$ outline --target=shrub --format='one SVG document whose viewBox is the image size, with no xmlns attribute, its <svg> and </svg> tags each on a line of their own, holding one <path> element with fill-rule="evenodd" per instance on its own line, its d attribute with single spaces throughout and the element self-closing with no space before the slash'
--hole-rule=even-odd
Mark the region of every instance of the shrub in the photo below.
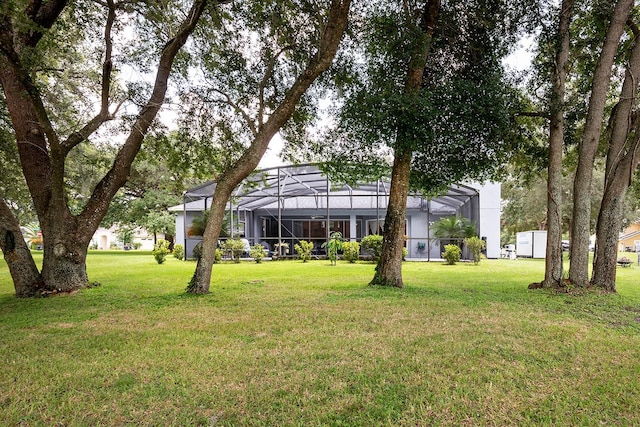
<svg viewBox="0 0 640 427">
<path fill-rule="evenodd" d="M 169 242 L 163 239 L 159 239 L 154 246 L 152 253 L 154 257 L 158 264 L 164 263 L 166 255 L 170 253 L 169 248 Z"/>
<path fill-rule="evenodd" d="M 383 236 L 376 234 L 368 235 L 362 238 L 361 243 L 363 250 L 371 254 L 373 261 L 377 261 L 381 255 Z"/>
<path fill-rule="evenodd" d="M 173 251 L 173 255 L 176 259 L 183 260 L 184 258 L 184 249 L 183 245 L 179 244 L 175 244 L 174 247 Z"/>
<path fill-rule="evenodd" d="M 232 258 L 235 263 L 240 263 L 240 259 L 244 251 L 244 241 L 237 239 L 227 239 L 223 244 L 223 251 L 229 254 Z"/>
<path fill-rule="evenodd" d="M 477 264 L 481 261 L 482 250 L 486 249 L 486 242 L 476 236 L 473 237 L 465 238 L 464 242 L 467 247 L 472 254 L 474 263 Z"/>
<path fill-rule="evenodd" d="M 322 244 L 323 249 L 325 246 L 327 250 L 327 255 L 332 265 L 336 265 L 339 250 L 342 250 L 343 243 L 342 234 L 338 232 L 331 233 L 329 241 Z"/>
<path fill-rule="evenodd" d="M 134 250 L 138 250 L 142 247 L 142 243 L 140 242 L 133 242 L 132 245 Z"/>
<path fill-rule="evenodd" d="M 443 218 L 433 224 L 431 228 L 435 236 L 443 240 L 445 244 L 457 243 L 461 246 L 462 239 L 474 236 L 477 232 L 475 223 L 464 217 L 459 215 Z"/>
<path fill-rule="evenodd" d="M 405 247 L 403 247 L 402 250 L 402 260 L 405 261 L 406 261 L 406 259 L 408 255 L 408 249 Z"/>
<path fill-rule="evenodd" d="M 250 255 L 256 262 L 257 263 L 261 263 L 262 259 L 267 255 L 267 253 L 264 247 L 260 244 L 256 244 L 250 247 Z"/>
<path fill-rule="evenodd" d="M 343 243 L 343 259 L 351 263 L 355 263 L 359 259 L 360 245 L 358 242 L 352 241 L 348 241 Z"/>
<path fill-rule="evenodd" d="M 445 246 L 445 252 L 442 253 L 442 257 L 446 260 L 448 265 L 453 265 L 457 262 L 460 261 L 461 253 L 460 247 L 454 244 L 450 244 Z"/>
<path fill-rule="evenodd" d="M 314 246 L 313 242 L 303 240 L 293 246 L 299 257 L 304 263 L 311 259 L 311 256 Z"/>
<path fill-rule="evenodd" d="M 274 246 L 274 257 L 277 258 L 281 256 L 287 255 L 289 252 L 289 244 L 284 242 L 279 242 L 281 243 L 276 243 Z"/>
</svg>

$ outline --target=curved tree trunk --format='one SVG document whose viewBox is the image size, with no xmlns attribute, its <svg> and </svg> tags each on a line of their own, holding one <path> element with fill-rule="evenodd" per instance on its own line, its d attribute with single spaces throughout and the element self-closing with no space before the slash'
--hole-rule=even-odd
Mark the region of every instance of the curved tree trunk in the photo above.
<svg viewBox="0 0 640 427">
<path fill-rule="evenodd" d="M 301 98 L 314 81 L 330 66 L 336 53 L 347 23 L 351 0 L 332 0 L 330 9 L 318 47 L 318 51 L 311 57 L 307 66 L 299 75 L 279 105 L 264 123 L 260 123 L 260 126 L 251 144 L 234 164 L 218 178 L 216 187 L 214 191 L 211 209 L 205 230 L 202 243 L 202 255 L 197 264 L 195 272 L 190 281 L 187 291 L 191 293 L 204 294 L 209 292 L 216 247 L 222 225 L 226 205 L 234 188 L 256 168 L 267 149 L 270 141 L 295 111 L 296 106 Z M 266 77 L 263 82 L 268 82 Z"/>
<path fill-rule="evenodd" d="M 381 253 L 371 285 L 403 287 L 402 272 L 402 250 L 404 245 L 406 206 L 409 190 L 409 179 L 411 167 L 412 152 L 408 150 L 401 154 L 395 155 L 389 194 L 389 199 L 385 221 Z"/>
<path fill-rule="evenodd" d="M 21 297 L 30 297 L 39 294 L 43 288 L 43 281 L 29 249 L 24 239 L 17 220 L 4 201 L 0 198 L 0 247 L 13 279 L 16 296 Z"/>
<path fill-rule="evenodd" d="M 618 233 L 621 228 L 625 194 L 631 182 L 639 161 L 640 149 L 640 117 L 637 112 L 633 112 L 635 95 L 638 91 L 639 83 L 637 76 L 640 75 L 640 44 L 637 39 L 640 35 L 640 29 L 632 24 L 636 40 L 629 59 L 618 103 L 612 111 L 610 122 L 610 137 L 607 155 L 604 190 L 597 226 L 597 240 L 592 280 L 592 284 L 611 292 L 616 292 L 616 274 L 618 239 Z"/>
<path fill-rule="evenodd" d="M 616 292 L 616 274 L 619 232 L 622 222 L 622 209 L 624 205 L 624 198 L 626 187 L 621 181 L 615 184 L 616 188 L 610 187 L 603 197 L 597 225 L 597 240 L 596 251 L 594 257 L 594 266 L 592 280 L 593 285 L 604 289 L 611 292 Z"/>
<path fill-rule="evenodd" d="M 563 272 L 562 229 L 562 164 L 564 135 L 564 110 L 565 84 L 569 53 L 569 27 L 573 12 L 574 0 L 563 0 L 560 15 L 560 22 L 557 37 L 557 49 L 553 82 L 553 90 L 551 102 L 550 128 L 549 139 L 549 155 L 547 193 L 547 234 L 545 268 L 545 275 L 542 287 L 556 287 L 562 284 Z"/>
<path fill-rule="evenodd" d="M 569 278 L 574 285 L 585 286 L 589 284 L 588 268 L 591 202 L 592 171 L 600 137 L 605 105 L 611 77 L 613 63 L 624 27 L 633 5 L 633 0 L 619 0 L 616 5 L 612 17 L 598 62 L 594 71 L 588 110 L 585 127 L 578 149 L 578 164 L 574 180 L 574 196 L 572 238 L 570 250 L 570 265 Z"/>
</svg>

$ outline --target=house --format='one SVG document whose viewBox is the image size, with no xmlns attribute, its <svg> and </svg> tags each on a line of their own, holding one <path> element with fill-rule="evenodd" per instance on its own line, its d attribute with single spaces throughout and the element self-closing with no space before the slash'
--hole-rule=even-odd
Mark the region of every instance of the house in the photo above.
<svg viewBox="0 0 640 427">
<path fill-rule="evenodd" d="M 390 185 L 389 178 L 372 183 L 359 183 L 353 186 L 333 183 L 316 165 L 281 166 L 257 171 L 236 187 L 227 208 L 228 237 L 245 238 L 251 244 L 260 243 L 272 252 L 278 243 L 286 243 L 292 252 L 298 240 L 314 241 L 316 254 L 321 255 L 325 253 L 321 246 L 333 232 L 339 231 L 345 239 L 358 241 L 368 234 L 382 234 L 386 212 Z M 442 218 L 459 214 L 475 222 L 480 236 L 487 241 L 487 258 L 498 258 L 500 254 L 500 185 L 496 183 L 454 184 L 444 193 L 436 197 L 414 194 L 407 200 L 406 245 L 409 259 L 440 259 L 442 250 L 439 239 L 434 237 L 430 225 Z M 184 192 L 184 204 L 168 209 L 176 213 L 176 242 L 184 245 L 187 257 L 192 257 L 194 248 L 203 238 L 189 233 L 191 225 L 209 209 L 216 182 L 209 182 Z"/>
<path fill-rule="evenodd" d="M 640 252 L 640 222 L 636 222 L 628 226 L 620 235 L 618 243 L 618 251 L 621 252 L 627 251 L 630 252 Z"/>
<path fill-rule="evenodd" d="M 90 248 L 99 250 L 118 249 L 123 249 L 124 246 L 118 238 L 118 229 L 115 225 L 110 228 L 99 227 L 94 234 L 90 244 Z M 153 250 L 154 244 L 154 235 L 141 228 L 136 228 L 132 231 L 131 240 L 132 246 L 142 250 Z M 158 234 L 157 239 L 165 238 L 164 234 Z"/>
</svg>

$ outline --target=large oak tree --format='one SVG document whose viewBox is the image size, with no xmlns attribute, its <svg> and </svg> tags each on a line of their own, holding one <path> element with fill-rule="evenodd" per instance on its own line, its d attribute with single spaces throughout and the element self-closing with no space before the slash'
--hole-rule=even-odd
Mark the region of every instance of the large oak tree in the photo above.
<svg viewBox="0 0 640 427">
<path fill-rule="evenodd" d="M 180 52 L 209 6 L 213 17 L 218 1 L 199 0 L 151 3 L 147 2 L 107 0 L 103 2 L 58 0 L 8 0 L 0 3 L 0 83 L 13 129 L 21 166 L 43 234 L 44 254 L 42 270 L 38 270 L 22 239 L 17 220 L 4 194 L 0 194 L 0 247 L 9 266 L 18 296 L 29 296 L 44 292 L 67 292 L 81 288 L 88 282 L 85 261 L 90 239 L 106 213 L 111 200 L 127 180 L 131 166 L 147 133 L 165 100 L 169 77 Z M 105 175 L 96 184 L 91 195 L 76 213 L 70 208 L 67 178 L 68 158 L 82 144 L 86 143 L 125 110 L 127 99 L 118 96 L 117 76 L 122 72 L 122 63 L 131 58 L 139 62 L 126 65 L 150 74 L 153 82 L 146 90 L 131 92 L 130 103 L 118 130 L 123 134 L 115 160 Z M 62 99 L 51 94 L 70 79 L 75 79 L 74 90 Z"/>
</svg>

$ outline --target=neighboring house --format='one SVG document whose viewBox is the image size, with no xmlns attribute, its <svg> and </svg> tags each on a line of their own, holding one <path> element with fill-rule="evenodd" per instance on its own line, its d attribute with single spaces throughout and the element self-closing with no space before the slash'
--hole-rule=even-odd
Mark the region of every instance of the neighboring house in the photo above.
<svg viewBox="0 0 640 427">
<path fill-rule="evenodd" d="M 116 232 L 114 227 L 107 229 L 103 227 L 99 227 L 94 234 L 89 247 L 101 250 L 106 250 L 110 249 L 112 244 L 115 245 L 117 240 L 116 236 Z"/>
<path fill-rule="evenodd" d="M 636 222 L 627 227 L 620 235 L 618 245 L 618 251 L 623 252 L 623 251 L 640 252 L 640 222 Z"/>
<path fill-rule="evenodd" d="M 233 237 L 246 238 L 251 244 L 260 243 L 273 252 L 279 242 L 286 243 L 292 254 L 295 243 L 301 240 L 314 241 L 316 254 L 321 255 L 325 253 L 321 246 L 332 232 L 340 231 L 345 239 L 358 241 L 368 234 L 382 233 L 387 206 L 390 181 L 386 179 L 372 183 L 361 183 L 357 186 L 335 185 L 314 165 L 276 167 L 255 172 L 237 187 L 227 208 L 228 213 L 229 233 Z M 487 258 L 496 258 L 500 257 L 500 184 L 494 183 L 480 184 L 452 185 L 447 192 L 437 197 L 413 195 L 408 198 L 406 227 L 408 258 L 421 259 L 439 259 L 443 250 L 440 246 L 440 240 L 434 237 L 430 225 L 442 218 L 454 215 L 461 215 L 475 222 L 480 236 L 487 241 Z M 209 208 L 216 182 L 210 182 L 184 192 L 184 205 L 174 206 L 168 210 L 176 213 L 176 242 L 184 245 L 187 256 L 192 258 L 194 246 L 202 240 L 201 236 L 190 236 L 188 232 L 194 219 L 201 216 Z"/>
<path fill-rule="evenodd" d="M 123 249 L 122 243 L 118 240 L 117 235 L 118 230 L 117 226 L 113 226 L 108 229 L 101 227 L 96 230 L 90 244 L 90 248 L 101 250 L 105 250 L 115 248 Z M 133 230 L 132 243 L 135 244 L 140 244 L 139 250 L 153 250 L 154 244 L 154 238 L 152 233 L 149 233 L 143 229 L 138 228 Z M 157 234 L 157 239 L 164 239 L 164 234 Z"/>
</svg>

